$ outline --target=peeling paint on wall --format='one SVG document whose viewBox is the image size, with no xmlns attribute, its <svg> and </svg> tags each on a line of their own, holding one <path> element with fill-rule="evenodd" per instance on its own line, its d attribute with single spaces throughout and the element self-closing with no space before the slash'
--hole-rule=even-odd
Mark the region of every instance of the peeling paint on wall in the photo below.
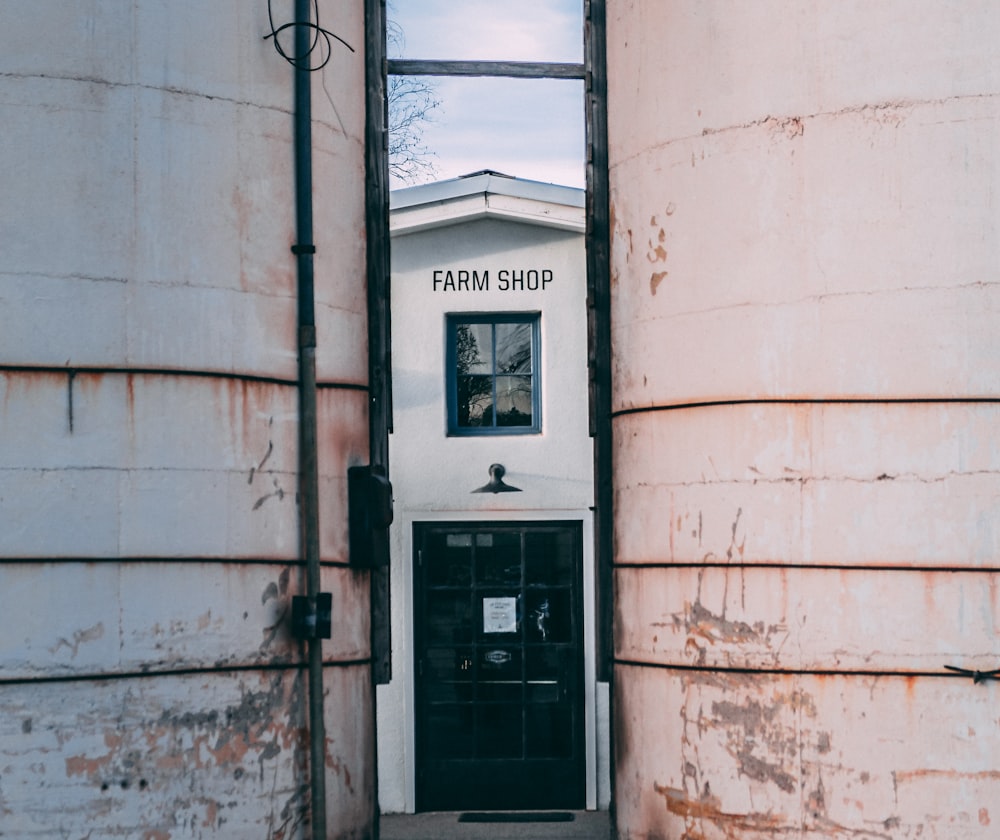
<svg viewBox="0 0 1000 840">
<path fill-rule="evenodd" d="M 309 808 L 303 649 L 287 628 L 288 602 L 304 588 L 299 560 L 296 293 L 290 239 L 295 217 L 292 122 L 294 72 L 262 37 L 268 30 L 267 3 L 61 3 L 39 0 L 5 15 L 0 120 L 3 124 L 5 217 L 0 328 L 0 604 L 7 631 L 0 633 L 0 835 L 18 840 L 113 837 L 172 840 L 242 837 L 305 840 Z M 331 835 L 359 840 L 373 834 L 374 800 L 368 576 L 347 568 L 346 472 L 368 455 L 365 263 L 364 61 L 345 52 L 331 57 L 328 96 L 314 101 L 312 117 L 325 131 L 314 164 L 317 183 L 337 183 L 337 202 L 316 201 L 320 235 L 316 267 L 323 588 L 334 597 L 334 638 L 324 645 L 329 819 Z M 355 44 L 364 42 L 364 8 L 323 2 L 324 23 Z M 38 33 L 49 29 L 67 36 L 59 50 L 37 50 Z"/>
<path fill-rule="evenodd" d="M 241 836 L 247 831 L 274 838 L 302 838 L 308 821 L 308 751 L 304 677 L 300 670 L 77 683 L 56 695 L 41 697 L 29 684 L 5 687 L 4 717 L 13 724 L 0 728 L 0 809 L 10 815 L 3 828 L 18 837 L 51 836 L 53 815 L 65 831 L 86 831 L 99 814 L 107 831 L 132 832 L 162 830 L 174 837 L 200 838 Z M 370 804 L 370 792 L 350 783 L 351 767 L 369 785 L 370 775 L 363 770 L 370 741 L 357 738 L 357 727 L 345 727 L 334 721 L 328 728 L 327 762 L 333 778 L 349 779 L 330 794 L 347 817 L 361 818 Z M 328 686 L 334 703 L 365 703 L 370 693 L 362 668 L 336 669 Z"/>
<path fill-rule="evenodd" d="M 808 838 L 987 840 L 1000 790 L 996 769 L 996 682 L 971 679 L 998 667 L 1000 463 L 995 442 L 1000 355 L 995 322 L 1000 286 L 990 280 L 999 233 L 993 198 L 1000 98 L 984 81 L 994 64 L 1000 11 L 981 7 L 973 16 L 940 6 L 915 19 L 903 1 L 860 6 L 809 3 L 792 14 L 780 4 L 608 2 L 608 23 L 615 539 L 616 815 L 625 840 Z M 666 218 L 667 201 L 683 209 Z"/>
</svg>

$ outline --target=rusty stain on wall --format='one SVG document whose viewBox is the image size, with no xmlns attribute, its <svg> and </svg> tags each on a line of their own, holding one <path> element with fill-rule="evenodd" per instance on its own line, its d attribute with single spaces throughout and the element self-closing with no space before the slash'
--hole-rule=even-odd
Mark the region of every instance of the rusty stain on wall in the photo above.
<svg viewBox="0 0 1000 840">
<path fill-rule="evenodd" d="M 968 693 L 954 680 L 924 679 L 911 700 L 904 682 L 895 678 L 690 671 L 673 672 L 670 689 L 661 693 L 656 676 L 670 671 L 619 665 L 616 686 L 616 744 L 621 746 L 619 770 L 628 779 L 646 776 L 667 820 L 650 817 L 652 797 L 623 804 L 623 826 L 645 825 L 647 833 L 624 833 L 624 837 L 654 836 L 744 840 L 751 837 L 844 837 L 892 840 L 921 837 L 949 840 L 960 837 L 988 838 L 989 806 L 1000 775 L 993 767 L 991 742 L 962 736 L 958 743 L 945 714 L 939 726 L 926 726 L 928 709 L 951 708 Z M 929 770 L 923 766 L 929 755 L 960 755 L 965 768 Z M 941 790 L 963 790 L 976 806 L 955 805 L 936 793 Z M 951 687 L 947 695 L 932 700 L 928 693 L 940 686 Z M 836 727 L 842 715 L 852 721 L 851 728 Z M 634 733 L 640 733 L 644 749 L 636 750 Z M 775 820 L 773 826 L 760 823 L 760 816 Z M 650 713 L 652 699 L 658 700 L 655 716 Z M 920 737 L 909 735 L 919 726 Z"/>
<path fill-rule="evenodd" d="M 244 837 L 303 840 L 308 806 L 302 647 L 288 638 L 285 614 L 300 557 L 294 484 L 298 466 L 294 256 L 287 250 L 295 206 L 291 127 L 283 101 L 292 108 L 294 71 L 259 40 L 243 38 L 267 13 L 223 0 L 218 13 L 234 24 L 222 38 L 196 26 L 183 38 L 153 49 L 172 68 L 169 88 L 120 72 L 151 59 L 144 32 L 167 32 L 193 4 L 52 7 L 62 28 L 86 35 L 0 80 L 12 165 L 5 192 L 18 207 L 0 302 L 1 343 L 0 409 L 0 612 L 15 632 L 0 635 L 0 833 L 5 837 L 123 837 L 162 840 Z M 332 96 L 349 104 L 351 147 L 315 158 L 317 180 L 341 185 L 320 248 L 317 318 L 323 379 L 360 390 L 365 381 L 364 186 L 364 61 L 343 64 Z M 324 687 L 339 699 L 326 723 L 341 765 L 366 787 L 372 751 L 363 728 L 373 714 L 367 687 L 367 588 L 324 567 L 324 585 L 338 594 L 338 638 L 325 647 Z M 339 485 L 344 461 L 367 453 L 366 394 L 341 390 L 323 403 L 323 503 L 329 530 L 347 530 Z M 329 785 L 331 836 L 359 837 L 372 833 L 373 802 L 339 784 Z M 39 11 L 26 7 L 3 22 L 12 44 L 29 44 Z M 363 9 L 339 8 L 335 28 L 352 42 L 364 41 Z M 234 71 L 226 82 L 204 72 L 219 60 Z"/>
<path fill-rule="evenodd" d="M 715 614 L 702 603 L 702 581 L 705 573 L 703 568 L 698 574 L 698 588 L 694 602 L 685 601 L 683 613 L 675 612 L 670 615 L 670 624 L 663 622 L 653 622 L 652 627 L 671 627 L 676 632 L 683 632 L 686 636 L 685 649 L 693 655 L 695 664 L 705 665 L 708 647 L 718 644 L 740 646 L 751 645 L 757 648 L 763 647 L 771 651 L 774 663 L 779 664 L 782 649 L 790 635 L 786 622 L 768 623 L 759 620 L 752 623 L 727 618 L 726 609 L 728 598 L 729 576 L 726 576 L 726 585 L 722 595 L 722 614 Z M 733 571 L 742 578 L 745 572 L 741 567 Z M 659 639 L 654 635 L 653 643 Z M 734 523 L 734 539 L 736 523 Z"/>
<path fill-rule="evenodd" d="M 666 263 L 668 252 L 666 248 L 667 232 L 658 220 L 657 216 L 653 215 L 650 219 L 650 225 L 654 230 L 648 241 L 647 260 L 650 264 Z M 650 293 L 655 296 L 660 284 L 670 273 L 665 269 L 652 272 L 650 276 Z M 665 210 L 665 216 L 673 215 L 675 208 L 671 202 Z M 631 241 L 631 230 L 628 234 Z"/>
<path fill-rule="evenodd" d="M 757 813 L 739 814 L 723 812 L 720 800 L 708 791 L 693 799 L 684 790 L 660 785 L 654 781 L 653 790 L 664 799 L 666 809 L 672 814 L 683 818 L 685 822 L 684 840 L 706 840 L 710 837 L 722 837 L 728 840 L 737 840 L 745 836 L 744 832 L 774 832 L 782 826 L 783 816 L 770 813 Z M 707 822 L 723 834 L 705 834 L 703 822 Z"/>
<path fill-rule="evenodd" d="M 766 705 L 757 699 L 746 699 L 741 704 L 726 700 L 711 703 L 711 716 L 699 717 L 697 724 L 700 729 L 718 728 L 724 731 L 726 748 L 735 761 L 740 774 L 756 781 L 773 784 L 786 793 L 791 793 L 797 786 L 799 750 L 799 726 L 789 727 L 789 719 L 797 720 L 800 715 L 815 717 L 816 711 L 810 697 L 800 690 L 787 694 L 779 693 L 772 696 Z M 747 676 L 744 681 L 749 682 L 753 679 Z"/>
<path fill-rule="evenodd" d="M 165 787 L 175 787 L 182 778 L 190 779 L 198 791 L 214 777 L 217 785 L 227 774 L 234 784 L 231 793 L 212 796 L 193 796 L 190 801 L 201 803 L 190 818 L 190 828 L 196 825 L 218 829 L 227 821 L 233 808 L 247 808 L 246 794 L 238 792 L 247 773 L 253 766 L 260 792 L 266 792 L 273 808 L 268 818 L 270 837 L 290 837 L 305 818 L 307 743 L 304 689 L 300 673 L 260 673 L 257 687 L 249 675 L 241 680 L 239 701 L 220 708 L 190 708 L 175 702 L 163 708 L 155 718 L 136 719 L 128 712 L 116 721 L 106 721 L 101 748 L 67 755 L 64 759 L 66 778 L 80 777 L 90 783 L 101 797 L 147 796 L 156 790 L 155 799 L 161 802 Z M 84 734 L 67 731 L 59 736 L 68 746 Z M 290 790 L 287 786 L 289 770 L 299 780 Z"/>
</svg>

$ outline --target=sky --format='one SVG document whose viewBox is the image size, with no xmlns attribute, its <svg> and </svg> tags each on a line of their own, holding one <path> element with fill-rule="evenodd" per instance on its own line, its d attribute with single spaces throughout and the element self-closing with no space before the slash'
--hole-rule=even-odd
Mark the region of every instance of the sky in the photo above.
<svg viewBox="0 0 1000 840">
<path fill-rule="evenodd" d="M 584 186 L 584 92 L 583 81 L 437 77 L 430 80 L 441 103 L 424 129 L 424 141 L 437 172 L 423 181 L 455 177 L 488 168 L 518 177 L 579 187 Z M 423 59 L 461 59 L 583 62 L 583 0 L 389 0 L 388 17 L 401 27 L 406 44 L 402 55 L 390 53 L 392 57 Z M 393 182 L 393 189 L 405 185 Z"/>
</svg>

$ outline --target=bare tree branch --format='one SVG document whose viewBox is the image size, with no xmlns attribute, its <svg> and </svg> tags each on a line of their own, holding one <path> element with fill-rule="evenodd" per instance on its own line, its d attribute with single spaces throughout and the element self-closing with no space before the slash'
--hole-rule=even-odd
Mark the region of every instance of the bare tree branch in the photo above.
<svg viewBox="0 0 1000 840">
<path fill-rule="evenodd" d="M 412 183 L 425 178 L 433 178 L 437 171 L 432 152 L 426 147 L 423 134 L 426 124 L 434 120 L 432 114 L 441 104 L 434 84 L 423 77 L 409 76 L 389 76 L 387 84 L 388 119 L 388 154 L 390 175 L 405 183 Z M 402 29 L 394 21 L 387 21 L 387 45 L 389 53 L 400 55 L 404 52 L 405 41 Z"/>
</svg>

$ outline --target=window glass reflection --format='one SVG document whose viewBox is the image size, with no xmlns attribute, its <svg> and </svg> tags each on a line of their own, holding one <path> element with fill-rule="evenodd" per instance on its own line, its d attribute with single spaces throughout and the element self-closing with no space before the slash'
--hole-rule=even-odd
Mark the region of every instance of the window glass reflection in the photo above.
<svg viewBox="0 0 1000 840">
<path fill-rule="evenodd" d="M 496 327 L 496 361 L 498 373 L 531 373 L 531 325 L 527 323 L 516 323 L 512 324 L 498 323 Z"/>
<path fill-rule="evenodd" d="M 488 433 L 504 429 L 528 431 L 540 431 L 537 414 L 538 391 L 535 360 L 538 329 L 537 316 L 476 316 L 470 321 L 457 316 L 449 319 L 449 357 L 451 365 L 449 427 L 452 433 Z"/>
</svg>

